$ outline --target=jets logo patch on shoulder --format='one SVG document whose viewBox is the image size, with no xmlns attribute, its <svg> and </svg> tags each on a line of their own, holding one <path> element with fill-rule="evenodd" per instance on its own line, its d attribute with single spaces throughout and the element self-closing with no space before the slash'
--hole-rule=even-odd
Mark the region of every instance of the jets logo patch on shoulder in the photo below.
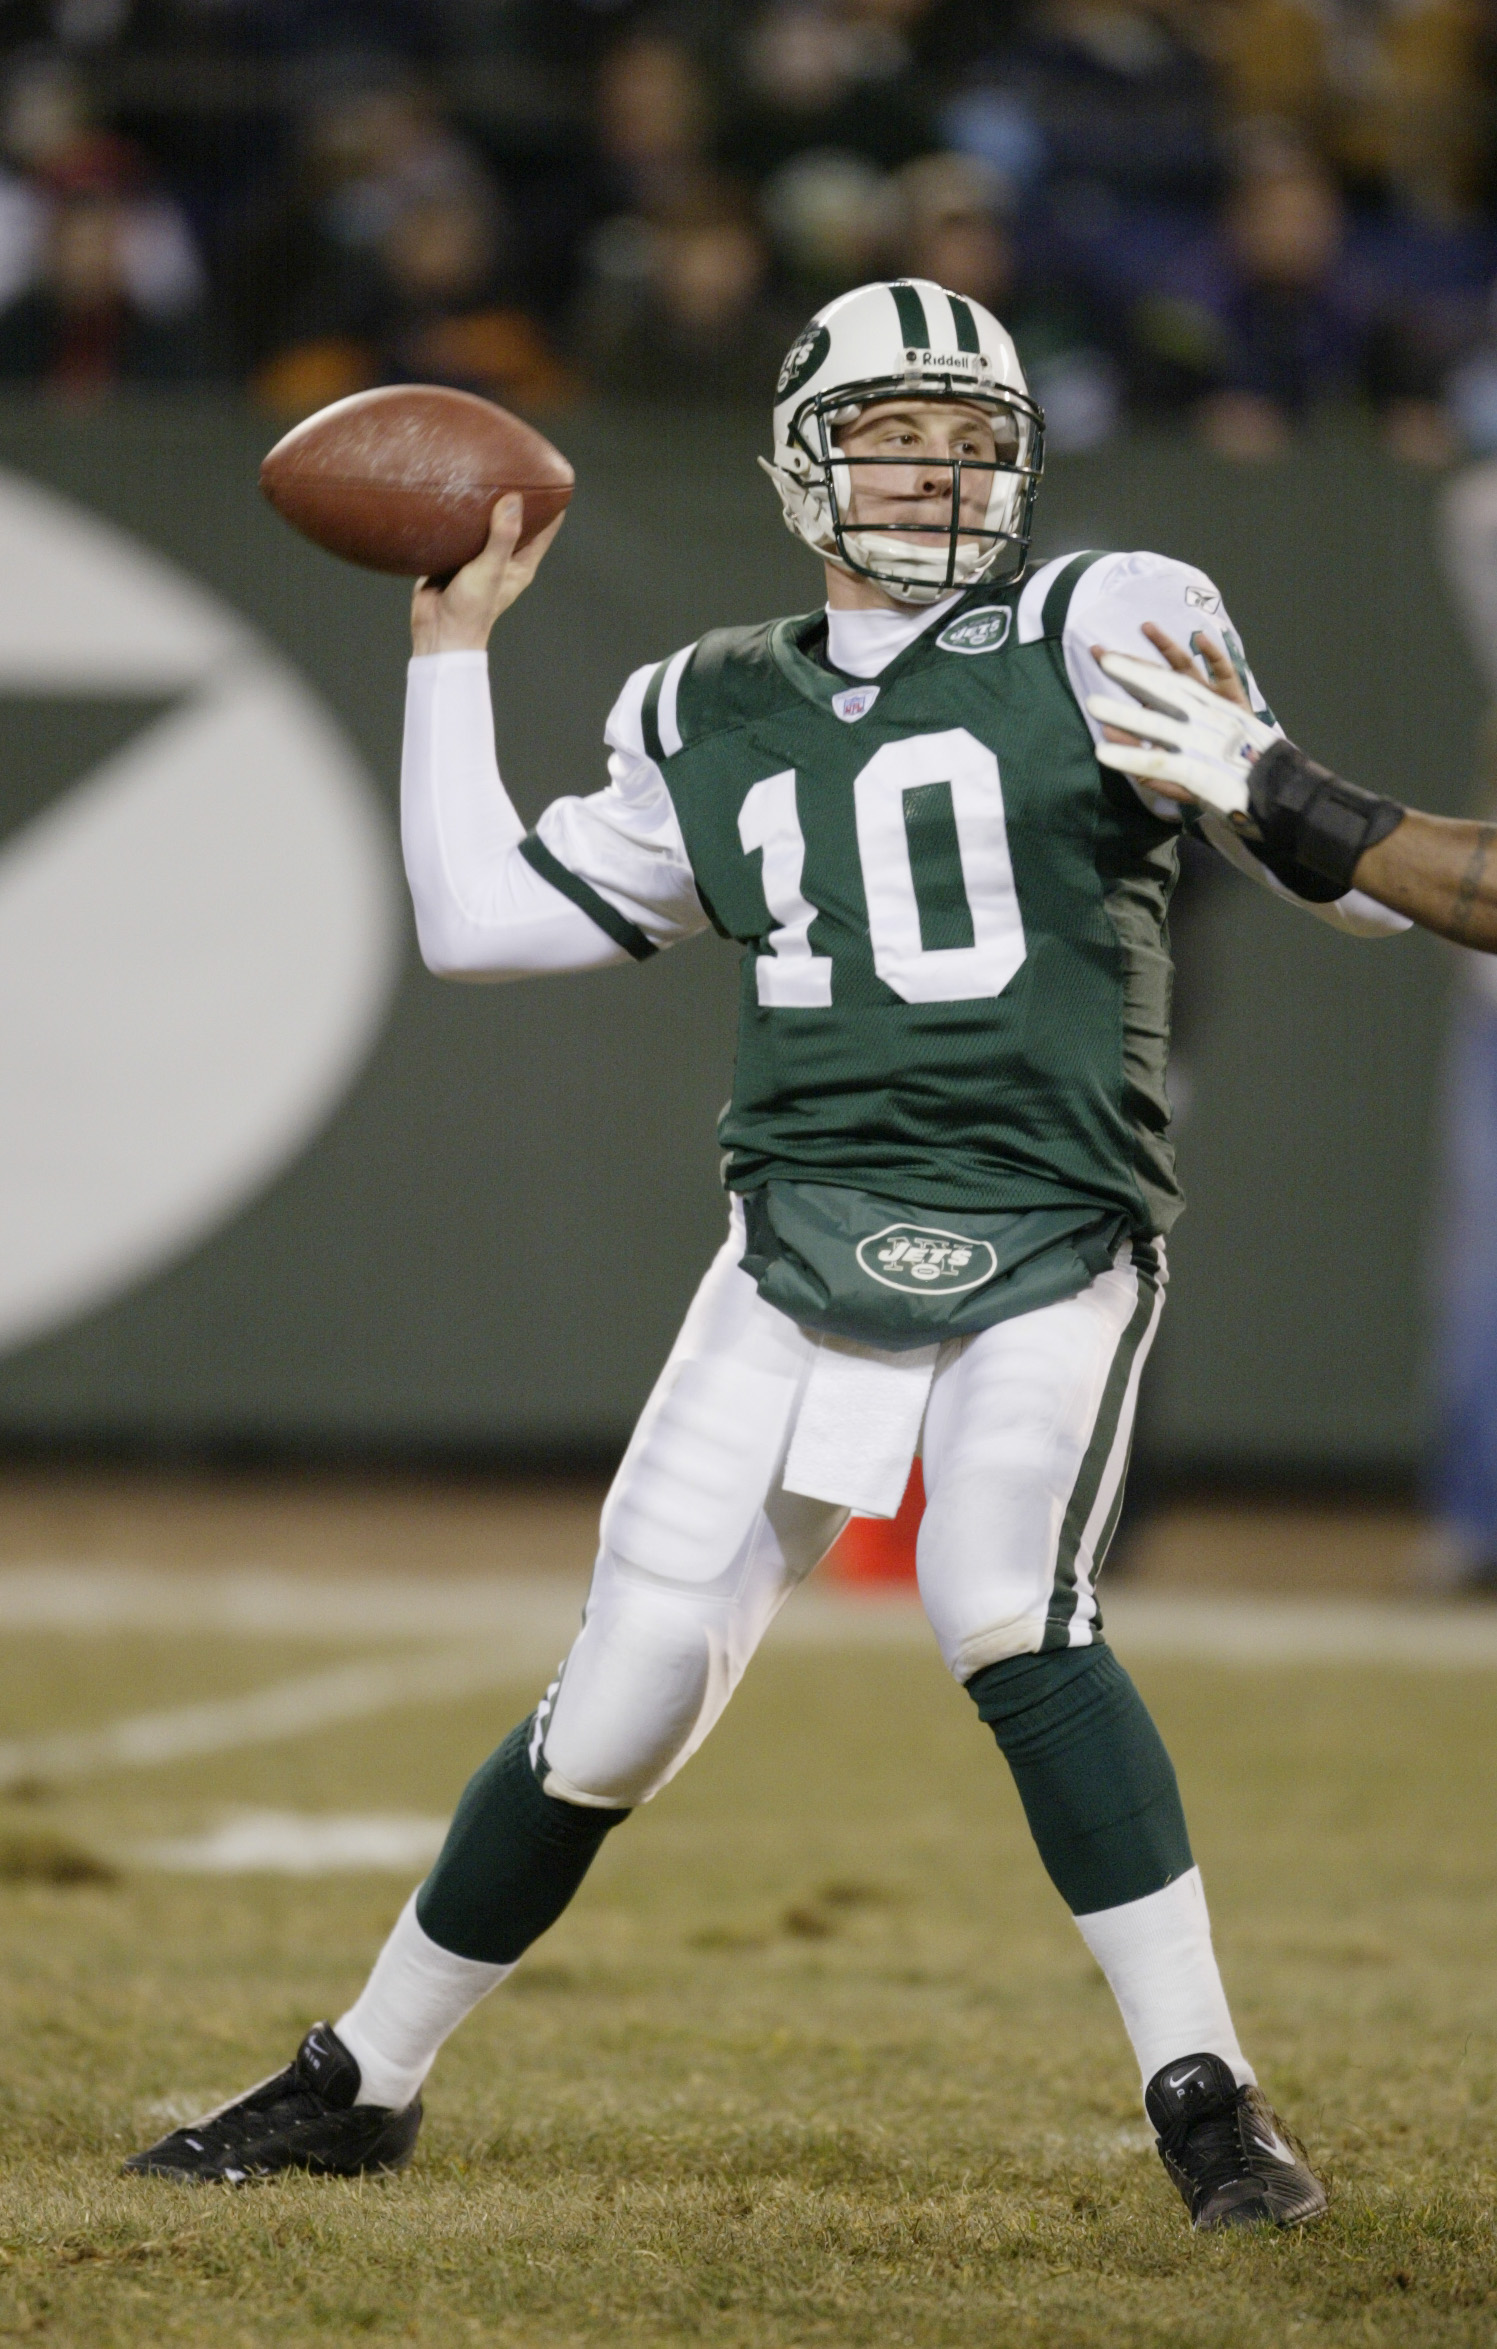
<svg viewBox="0 0 1497 2349">
<path fill-rule="evenodd" d="M 831 706 L 836 716 L 845 723 L 855 723 L 871 709 L 878 697 L 880 689 L 877 684 L 866 684 L 840 690 L 831 696 Z"/>
<path fill-rule="evenodd" d="M 940 1229 L 898 1222 L 861 1241 L 855 1254 L 862 1270 L 879 1285 L 917 1295 L 950 1295 L 975 1288 L 991 1277 L 997 1268 L 997 1253 L 989 1242 Z"/>
<path fill-rule="evenodd" d="M 948 624 L 937 636 L 936 643 L 942 649 L 967 655 L 985 653 L 1000 648 L 1008 640 L 1012 618 L 1011 606 L 1002 605 L 981 607 L 967 612 Z"/>
</svg>

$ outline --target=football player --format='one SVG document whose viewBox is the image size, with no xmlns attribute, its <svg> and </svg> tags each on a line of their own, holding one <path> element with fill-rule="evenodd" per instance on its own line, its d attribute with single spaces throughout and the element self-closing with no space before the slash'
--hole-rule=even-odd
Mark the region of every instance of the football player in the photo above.
<svg viewBox="0 0 1497 2349">
<path fill-rule="evenodd" d="M 468 1784 L 436 1866 L 406 1906 L 353 2008 L 310 2031 L 288 2069 L 129 2161 L 137 2173 L 232 2181 L 293 2167 L 340 2175 L 399 2168 L 417 2140 L 421 2087 L 443 2040 L 563 1911 L 606 1836 L 670 1780 L 709 1735 L 775 1614 L 855 1513 L 892 1516 L 919 1448 L 928 1499 L 918 1547 L 919 1592 L 941 1652 L 1012 1768 L 1042 1860 L 1117 1998 L 1165 2165 L 1197 2227 L 1304 2223 L 1324 2210 L 1324 2188 L 1257 2085 L 1228 2011 L 1172 1764 L 1131 1680 L 1103 1639 L 1095 1585 L 1120 1504 L 1137 1391 L 1164 1297 L 1164 1240 L 1178 1209 L 1165 1087 L 1170 971 L 1165 921 L 1183 812 L 1244 874 L 1341 931 L 1372 937 L 1434 916 L 1396 847 L 1422 821 L 1325 776 L 1278 739 L 1211 579 L 1155 553 L 1079 554 L 1026 568 L 1043 430 L 1005 329 L 979 306 L 924 280 L 866 285 L 824 308 L 788 353 L 777 388 L 771 473 L 789 527 L 825 562 L 826 604 L 765 626 L 716 630 L 628 678 L 608 720 L 608 786 L 554 803 L 527 834 L 499 780 L 485 649 L 492 624 L 533 578 L 552 532 L 517 554 L 520 498 L 498 502 L 487 551 L 444 587 L 417 586 L 403 768 L 403 842 L 423 955 L 441 976 L 487 981 L 643 960 L 712 927 L 742 948 L 742 1005 L 733 1095 L 721 1121 L 730 1225 L 610 1488 L 582 1629 L 555 1683 Z"/>
</svg>

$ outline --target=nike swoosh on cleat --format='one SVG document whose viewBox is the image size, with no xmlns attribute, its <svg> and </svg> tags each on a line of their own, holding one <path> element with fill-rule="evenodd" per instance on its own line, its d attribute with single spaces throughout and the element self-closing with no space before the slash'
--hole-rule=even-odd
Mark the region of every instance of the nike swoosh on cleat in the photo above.
<svg viewBox="0 0 1497 2349">
<path fill-rule="evenodd" d="M 1266 2140 L 1259 2138 L 1255 2140 L 1258 2149 L 1279 2161 L 1290 2166 L 1296 2166 L 1296 2156 L 1276 2133 Z"/>
</svg>

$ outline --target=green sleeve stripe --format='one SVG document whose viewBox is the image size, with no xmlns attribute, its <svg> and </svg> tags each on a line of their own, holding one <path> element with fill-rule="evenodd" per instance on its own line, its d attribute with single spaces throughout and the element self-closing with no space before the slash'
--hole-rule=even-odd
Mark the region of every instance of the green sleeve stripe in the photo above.
<svg viewBox="0 0 1497 2349">
<path fill-rule="evenodd" d="M 585 913 L 602 931 L 639 963 L 651 959 L 658 950 L 645 934 L 582 879 L 562 864 L 535 834 L 527 835 L 519 844 L 520 855 L 546 881 Z"/>
<path fill-rule="evenodd" d="M 643 699 L 641 713 L 642 736 L 647 755 L 658 764 L 665 756 L 658 720 L 659 704 L 662 686 L 668 662 L 662 662 L 657 666 L 648 683 Z"/>
<path fill-rule="evenodd" d="M 914 286 L 907 283 L 894 283 L 889 287 L 897 307 L 901 333 L 906 347 L 922 350 L 930 347 L 930 334 L 922 299 Z"/>
<path fill-rule="evenodd" d="M 980 354 L 980 342 L 975 320 L 970 306 L 966 300 L 952 293 L 949 297 L 956 334 L 958 352 L 973 354 Z"/>
<path fill-rule="evenodd" d="M 1072 595 L 1084 572 L 1103 557 L 1097 550 L 1090 550 L 1077 555 L 1062 569 L 1050 586 L 1044 601 L 1041 632 L 1044 638 L 1059 638 L 1063 631 Z"/>
</svg>

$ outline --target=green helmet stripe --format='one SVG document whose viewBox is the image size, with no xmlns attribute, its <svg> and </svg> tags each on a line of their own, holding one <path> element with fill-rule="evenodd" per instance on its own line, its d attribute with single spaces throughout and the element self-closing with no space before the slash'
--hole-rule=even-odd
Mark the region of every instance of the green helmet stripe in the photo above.
<svg viewBox="0 0 1497 2349">
<path fill-rule="evenodd" d="M 930 335 L 922 298 L 912 284 L 897 281 L 889 287 L 897 308 L 902 337 L 906 347 L 922 350 L 930 348 Z"/>
<path fill-rule="evenodd" d="M 962 353 L 980 354 L 980 342 L 975 319 L 970 306 L 966 300 L 952 293 L 949 300 L 955 328 L 957 350 Z"/>
</svg>

